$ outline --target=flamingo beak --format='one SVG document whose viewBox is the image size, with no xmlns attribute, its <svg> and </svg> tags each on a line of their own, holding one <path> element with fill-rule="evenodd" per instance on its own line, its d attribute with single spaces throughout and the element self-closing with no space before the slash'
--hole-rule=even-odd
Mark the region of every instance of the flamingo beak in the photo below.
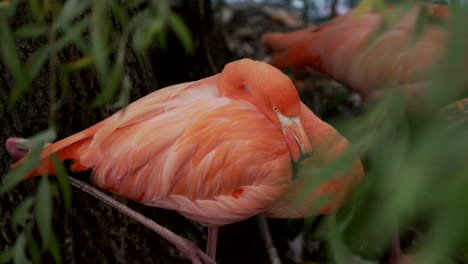
<svg viewBox="0 0 468 264">
<path fill-rule="evenodd" d="M 277 114 L 279 118 L 282 126 L 282 131 L 285 137 L 288 146 L 291 152 L 291 155 L 294 161 L 300 161 L 306 157 L 311 150 L 311 146 L 310 142 L 299 117 L 292 117 L 294 118 L 284 116 L 280 113 Z"/>
</svg>

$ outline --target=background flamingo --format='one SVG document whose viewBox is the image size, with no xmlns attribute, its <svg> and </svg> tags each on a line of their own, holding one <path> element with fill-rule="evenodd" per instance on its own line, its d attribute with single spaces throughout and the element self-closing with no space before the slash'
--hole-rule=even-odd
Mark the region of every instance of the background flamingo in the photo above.
<svg viewBox="0 0 468 264">
<path fill-rule="evenodd" d="M 247 60 L 242 60 L 227 65 L 222 73 L 196 82 L 180 84 L 157 91 L 129 105 L 126 109 L 83 131 L 47 146 L 41 154 L 41 165 L 27 174 L 31 176 L 54 173 L 51 155 L 56 152 L 61 160 L 72 159 L 71 171 L 93 170 L 91 180 L 100 187 L 148 205 L 175 210 L 188 218 L 209 226 L 208 255 L 215 257 L 217 227 L 244 219 L 261 213 L 273 217 L 303 217 L 310 214 L 310 205 L 317 197 L 329 194 L 336 194 L 333 199 L 320 208 L 319 212 L 324 213 L 339 205 L 348 192 L 350 184 L 362 177 L 363 171 L 359 161 L 355 160 L 346 172 L 322 184 L 302 199 L 298 199 L 298 195 L 307 191 L 308 174 L 304 171 L 294 180 L 291 158 L 307 167 L 317 167 L 324 166 L 345 151 L 348 142 L 331 127 L 319 119 L 301 102 L 290 79 L 274 68 L 264 63 Z M 178 248 L 195 262 L 208 262 L 204 255 L 185 249 L 191 249 L 185 240 L 179 238 Z M 23 140 L 11 139 L 7 143 L 8 152 L 19 157 L 27 151 L 14 149 Z M 313 155 L 306 159 L 308 151 Z M 12 166 L 21 165 L 22 160 Z"/>
<path fill-rule="evenodd" d="M 386 9 L 382 11 L 364 10 L 354 10 L 345 15 L 337 17 L 324 25 L 286 33 L 271 33 L 263 35 L 262 39 L 275 53 L 271 59 L 271 64 L 277 67 L 293 67 L 297 69 L 308 67 L 345 84 L 365 97 L 371 97 L 379 95 L 386 84 L 393 83 L 411 95 L 419 94 L 422 88 L 427 86 L 429 74 L 436 62 L 440 60 L 448 35 L 447 30 L 440 24 L 434 23 L 418 24 L 418 16 L 424 13 L 423 19 L 437 19 L 447 22 L 449 15 L 449 8 L 445 6 L 419 4 L 404 13 L 397 12 L 398 9 Z"/>
</svg>

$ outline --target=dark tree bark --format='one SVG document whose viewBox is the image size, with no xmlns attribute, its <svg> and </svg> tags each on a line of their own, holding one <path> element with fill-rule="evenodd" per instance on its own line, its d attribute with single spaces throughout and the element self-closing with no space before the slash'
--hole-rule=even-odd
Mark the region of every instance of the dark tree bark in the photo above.
<svg viewBox="0 0 468 264">
<path fill-rule="evenodd" d="M 188 263 L 172 245 L 153 232 L 92 197 L 77 190 L 73 190 L 73 201 L 71 215 L 66 215 L 61 200 L 56 198 L 54 209 L 54 229 L 58 237 L 64 263 Z M 152 61 L 145 61 L 130 52 L 126 58 L 125 69 L 132 82 L 131 99 L 134 100 L 164 86 L 202 78 L 211 75 L 225 63 L 224 56 L 214 62 L 213 58 L 209 59 L 204 52 L 205 38 L 212 38 L 209 1 L 195 1 L 188 7 L 175 8 L 180 12 L 186 12 L 181 17 L 187 16 L 197 23 L 188 23 L 195 37 L 196 53 L 188 58 L 174 36 L 169 37 L 169 50 L 157 50 L 153 52 Z M 45 66 L 26 94 L 11 108 L 0 107 L 0 117 L 2 121 L 0 160 L 1 164 L 0 173 L 3 175 L 13 161 L 5 151 L 4 142 L 10 136 L 28 137 L 48 127 L 49 107 L 49 71 Z M 112 113 L 110 105 L 93 109 L 89 107 L 99 91 L 100 87 L 93 69 L 73 73 L 69 93 L 60 95 L 59 105 L 56 118 L 58 138 L 63 138 L 79 131 L 103 119 Z M 147 207 L 135 202 L 119 199 L 130 206 L 203 247 L 206 239 L 205 229 L 197 223 L 192 223 L 175 212 Z M 38 183 L 38 179 L 30 179 L 24 181 L 0 199 L 0 251 L 13 245 L 17 235 L 10 227 L 11 216 L 18 203 L 34 192 Z M 0 66 L 0 100 L 3 106 L 7 105 L 9 91 L 13 86 L 13 79 L 1 61 Z M 39 41 L 19 41 L 17 47 L 23 60 L 28 57 L 44 43 Z M 59 61 L 69 61 L 79 58 L 78 52 L 72 48 L 58 54 Z M 27 19 L 24 8 L 20 7 L 13 21 L 14 25 L 23 24 Z M 187 69 L 180 72 L 180 68 Z M 46 255 L 45 259 L 52 258 Z M 36 240 L 41 241 L 37 235 Z"/>
</svg>

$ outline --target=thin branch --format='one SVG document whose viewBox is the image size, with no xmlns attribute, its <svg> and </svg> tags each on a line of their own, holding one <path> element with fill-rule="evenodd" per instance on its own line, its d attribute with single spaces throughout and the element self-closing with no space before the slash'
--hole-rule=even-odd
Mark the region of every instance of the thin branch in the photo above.
<svg viewBox="0 0 468 264">
<path fill-rule="evenodd" d="M 113 198 L 107 195 L 93 186 L 85 182 L 69 176 L 72 185 L 102 201 L 107 204 L 142 224 L 160 235 L 176 246 L 182 254 L 191 259 L 193 263 L 206 263 L 215 264 L 215 261 L 202 252 L 193 242 L 179 236 L 168 229 L 158 224 L 152 220 L 137 212 Z"/>
</svg>

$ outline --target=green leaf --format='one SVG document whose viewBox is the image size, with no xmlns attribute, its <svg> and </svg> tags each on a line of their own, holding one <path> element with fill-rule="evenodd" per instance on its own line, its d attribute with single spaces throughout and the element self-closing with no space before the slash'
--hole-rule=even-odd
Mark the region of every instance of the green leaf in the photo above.
<svg viewBox="0 0 468 264">
<path fill-rule="evenodd" d="M 13 257 L 14 247 L 12 247 L 8 248 L 4 249 L 6 250 L 0 251 L 0 264 L 9 263 L 10 263 L 10 261 Z"/>
<path fill-rule="evenodd" d="M 126 75 L 125 75 L 122 82 L 122 89 L 118 100 L 116 104 L 115 105 L 116 108 L 119 109 L 126 107 L 129 103 L 130 94 L 131 84 L 130 78 Z"/>
<path fill-rule="evenodd" d="M 13 227 L 20 226 L 24 226 L 26 222 L 30 219 L 31 215 L 31 210 L 33 203 L 34 205 L 34 200 L 32 197 L 28 197 L 20 203 L 16 208 L 11 219 L 11 224 Z"/>
<path fill-rule="evenodd" d="M 14 32 L 14 36 L 17 38 L 35 38 L 40 36 L 44 34 L 48 31 L 48 26 L 43 24 L 37 23 L 32 23 L 28 24 L 25 24 L 20 26 L 16 28 Z"/>
<path fill-rule="evenodd" d="M 121 25 L 124 27 L 128 26 L 129 18 L 125 9 L 119 4 L 113 1 L 110 1 L 109 4 L 113 13 L 118 20 L 119 20 Z M 133 0 L 132 2 L 134 2 Z"/>
<path fill-rule="evenodd" d="M 28 244 L 28 251 L 32 261 L 32 263 L 36 264 L 40 264 L 41 262 L 41 252 L 36 240 L 32 239 L 29 239 Z"/>
<path fill-rule="evenodd" d="M 56 173 L 63 198 L 65 206 L 66 211 L 70 213 L 71 205 L 71 198 L 72 200 L 71 191 L 71 187 L 67 173 L 65 166 L 63 164 L 55 154 L 52 157 L 53 162 Z"/>
<path fill-rule="evenodd" d="M 51 238 L 51 243 L 49 249 L 48 249 L 51 254 L 53 257 L 56 264 L 58 264 L 62 263 L 62 260 L 60 252 L 58 245 L 58 242 L 53 232 Z"/>
<path fill-rule="evenodd" d="M 37 190 L 37 201 L 35 211 L 38 227 L 39 232 L 42 240 L 43 246 L 47 250 L 50 246 L 52 235 L 52 206 L 53 208 L 52 200 L 51 185 L 47 177 L 42 177 L 42 178 Z"/>
<path fill-rule="evenodd" d="M 49 45 L 47 45 L 42 47 L 38 50 L 31 56 L 28 58 L 25 64 L 28 80 L 29 82 L 33 81 L 43 67 L 47 60 L 49 56 L 51 49 Z"/>
<path fill-rule="evenodd" d="M 421 36 L 423 33 L 428 21 L 429 15 L 430 15 L 428 10 L 426 6 L 422 6 L 419 13 L 418 14 L 416 22 L 414 27 L 414 31 L 411 37 L 411 41 L 409 42 L 413 45 L 415 45 L 417 41 Z"/>
<path fill-rule="evenodd" d="M 144 3 L 146 3 L 147 0 L 134 0 L 132 1 L 128 1 L 124 2 L 124 4 L 131 8 L 135 8 Z"/>
<path fill-rule="evenodd" d="M 75 23 L 65 31 L 63 36 L 57 41 L 56 46 L 56 50 L 59 51 L 67 46 L 72 43 L 77 42 L 82 38 L 81 34 L 88 26 L 90 22 L 90 20 L 88 16 L 79 21 L 79 22 Z"/>
<path fill-rule="evenodd" d="M 58 30 L 60 28 L 63 30 L 68 30 L 69 26 L 70 28 L 70 23 L 77 17 L 83 14 L 89 7 L 91 3 L 89 0 L 69 0 L 67 1 L 66 1 L 63 7 L 54 22 L 54 30 Z"/>
<path fill-rule="evenodd" d="M 181 42 L 184 48 L 186 53 L 191 54 L 193 53 L 193 42 L 192 37 L 190 31 L 187 26 L 179 16 L 173 13 L 169 16 L 169 23 L 171 27 L 174 31 Z"/>
<path fill-rule="evenodd" d="M 171 12 L 170 9 L 170 7 L 167 0 L 152 0 L 151 3 L 151 5 L 155 8 L 157 12 L 156 16 L 160 18 L 165 23 L 169 16 Z"/>
<path fill-rule="evenodd" d="M 31 83 L 38 74 L 41 69 L 43 69 L 43 66 L 47 60 L 50 52 L 50 46 L 46 45 L 38 50 L 31 56 L 26 61 L 24 69 L 27 74 L 21 79 L 22 81 L 15 84 L 14 88 L 10 94 L 10 106 L 15 103 L 24 92 L 29 87 Z"/>
<path fill-rule="evenodd" d="M 105 1 L 95 1 L 92 9 L 91 40 L 91 51 L 100 82 L 104 83 L 107 78 L 108 71 L 107 58 L 107 38 L 109 33 L 109 29 L 107 26 L 107 19 L 106 6 Z"/>
<path fill-rule="evenodd" d="M 51 128 L 49 128 L 45 130 L 40 132 L 29 138 L 28 139 L 28 144 L 31 146 L 35 147 L 42 144 L 54 141 L 56 138 L 56 133 L 55 129 Z"/>
<path fill-rule="evenodd" d="M 5 18 L 1 22 L 0 49 L 1 55 L 3 59 L 3 62 L 13 76 L 16 82 L 20 82 L 23 78 L 23 71 L 20 59 L 18 53 L 16 49 L 16 44 L 12 33 L 9 27 L 8 22 Z M 11 103 L 11 97 L 10 100 Z"/>
<path fill-rule="evenodd" d="M 148 47 L 152 42 L 156 36 L 162 33 L 165 25 L 162 19 L 158 17 L 156 17 L 150 22 L 148 24 L 144 33 L 143 41 L 142 44 L 142 48 L 144 49 Z"/>
<path fill-rule="evenodd" d="M 28 0 L 27 3 L 28 3 L 28 7 L 31 13 L 35 19 L 41 23 L 44 21 L 44 6 L 39 3 L 39 0 Z"/>
<path fill-rule="evenodd" d="M 31 262 L 26 258 L 25 252 L 26 240 L 26 235 L 25 233 L 21 233 L 16 241 L 16 242 L 14 246 L 13 259 L 15 264 L 26 264 Z"/>
<path fill-rule="evenodd" d="M 3 177 L 3 181 L 0 187 L 0 195 L 10 190 L 20 182 L 27 173 L 39 165 L 39 157 L 42 150 L 42 146 L 36 146 L 27 156 L 25 160 L 17 167 L 9 170 L 7 174 Z"/>
<path fill-rule="evenodd" d="M 105 86 L 101 92 L 92 103 L 91 105 L 92 107 L 96 107 L 101 105 L 111 100 L 112 96 L 114 95 L 118 88 L 122 78 L 123 67 L 122 63 L 117 62 L 112 68 L 110 75 L 109 77 L 108 75 L 107 81 Z"/>
</svg>

